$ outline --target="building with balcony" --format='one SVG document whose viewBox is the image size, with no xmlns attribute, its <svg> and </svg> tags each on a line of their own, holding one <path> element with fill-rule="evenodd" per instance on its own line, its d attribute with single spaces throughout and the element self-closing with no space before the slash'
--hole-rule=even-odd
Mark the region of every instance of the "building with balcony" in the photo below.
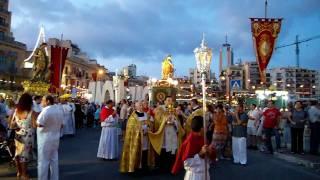
<svg viewBox="0 0 320 180">
<path fill-rule="evenodd" d="M 268 72 L 266 72 L 266 85 L 261 84 L 261 80 L 260 76 L 259 67 L 256 61 L 248 61 L 244 63 L 243 67 L 244 79 L 243 81 L 244 85 L 244 89 L 248 90 L 252 92 L 256 90 L 256 89 L 260 89 L 264 87 L 264 86 L 269 87 L 271 84 L 270 73 Z"/>
<path fill-rule="evenodd" d="M 190 68 L 189 71 L 189 76 L 191 83 L 193 83 L 196 87 L 200 87 L 201 85 L 201 81 L 202 81 L 201 77 L 201 73 L 196 69 L 198 68 Z M 207 84 L 211 82 L 210 81 L 212 77 L 212 75 L 215 75 L 211 73 L 211 70 L 210 70 L 205 74 L 207 74 L 206 81 Z"/>
<path fill-rule="evenodd" d="M 11 30 L 11 13 L 8 9 L 9 5 L 9 0 L 0 0 L 0 89 L 5 89 L 9 91 L 12 90 L 21 90 L 20 83 L 27 78 L 26 73 L 20 70 L 23 66 L 23 61 L 26 57 L 27 53 L 25 44 L 20 42 L 16 41 Z"/>
<path fill-rule="evenodd" d="M 137 75 L 136 70 L 137 72 L 137 68 L 135 64 L 131 64 L 123 68 L 122 73 L 123 76 L 127 78 L 136 78 Z"/>
<path fill-rule="evenodd" d="M 270 70 L 272 84 L 276 87 L 277 90 L 286 90 L 290 93 L 289 94 L 292 99 L 307 98 L 315 98 L 319 95 L 317 89 L 318 91 L 319 78 L 318 80 L 319 74 L 319 72 L 315 70 L 305 69 L 306 68 L 288 67 L 283 67 L 281 68 L 274 68 Z"/>
</svg>

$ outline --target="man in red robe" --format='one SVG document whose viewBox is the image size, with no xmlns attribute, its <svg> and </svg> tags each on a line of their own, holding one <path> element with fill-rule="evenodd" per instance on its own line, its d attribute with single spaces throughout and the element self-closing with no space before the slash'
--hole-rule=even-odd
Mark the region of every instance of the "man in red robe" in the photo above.
<svg viewBox="0 0 320 180">
<path fill-rule="evenodd" d="M 119 153 L 119 140 L 117 124 L 118 118 L 116 112 L 113 108 L 113 102 L 114 101 L 111 100 L 107 101 L 106 106 L 102 108 L 100 116 L 100 120 L 102 128 L 97 156 L 98 158 L 109 159 L 118 159 Z"/>
<path fill-rule="evenodd" d="M 204 159 L 207 156 L 209 160 L 214 160 L 215 156 L 214 149 L 204 144 L 203 129 L 203 118 L 200 116 L 195 116 L 192 120 L 191 126 L 192 132 L 188 136 L 179 149 L 174 165 L 171 172 L 176 175 L 184 166 L 186 170 L 185 178 L 183 179 L 194 180 L 201 179 L 205 179 L 205 174 L 207 170 L 207 177 L 210 179 L 209 174 L 209 161 L 206 162 Z M 206 171 L 205 168 L 205 163 L 208 163 Z"/>
<path fill-rule="evenodd" d="M 100 115 L 100 122 L 104 122 L 109 116 L 113 116 L 114 118 L 116 116 L 116 112 L 113 108 L 113 102 L 114 101 L 110 100 L 108 101 L 106 106 L 102 107 Z"/>
</svg>

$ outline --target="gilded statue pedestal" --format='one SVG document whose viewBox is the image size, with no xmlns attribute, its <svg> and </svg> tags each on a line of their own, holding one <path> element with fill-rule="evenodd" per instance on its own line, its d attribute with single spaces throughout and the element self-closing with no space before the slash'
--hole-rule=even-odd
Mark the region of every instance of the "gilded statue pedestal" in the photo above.
<svg viewBox="0 0 320 180">
<path fill-rule="evenodd" d="M 24 89 L 24 92 L 27 92 L 34 95 L 43 95 L 41 96 L 48 94 L 50 86 L 50 85 L 51 84 L 40 81 L 33 82 L 31 81 L 25 81 L 21 83 L 23 84 L 22 85 Z"/>
</svg>

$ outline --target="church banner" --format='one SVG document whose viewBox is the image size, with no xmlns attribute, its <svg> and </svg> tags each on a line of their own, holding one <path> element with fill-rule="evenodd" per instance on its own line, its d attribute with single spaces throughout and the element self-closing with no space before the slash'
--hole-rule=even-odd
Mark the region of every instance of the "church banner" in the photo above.
<svg viewBox="0 0 320 180">
<path fill-rule="evenodd" d="M 51 78 L 51 85 L 50 92 L 53 93 L 57 93 L 57 92 L 60 88 L 62 75 L 65 63 L 66 58 L 68 53 L 68 48 L 64 48 L 57 46 L 58 47 L 51 46 L 51 67 L 52 71 Z M 60 71 L 61 69 L 61 73 Z"/>
<path fill-rule="evenodd" d="M 261 82 L 266 83 L 266 70 L 274 49 L 276 40 L 280 31 L 281 27 L 281 23 L 282 19 L 280 18 L 250 18 L 251 20 L 251 27 L 253 39 L 254 47 L 256 55 L 256 59 L 259 67 Z"/>
</svg>

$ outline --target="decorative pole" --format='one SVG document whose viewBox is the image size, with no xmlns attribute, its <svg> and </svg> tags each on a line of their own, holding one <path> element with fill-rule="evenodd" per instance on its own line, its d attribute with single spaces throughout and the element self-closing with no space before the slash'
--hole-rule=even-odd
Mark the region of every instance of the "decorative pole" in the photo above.
<svg viewBox="0 0 320 180">
<path fill-rule="evenodd" d="M 118 73 L 118 69 L 116 69 L 115 79 L 114 80 L 115 94 L 115 104 L 117 104 L 119 99 L 118 93 L 119 89 L 119 81 L 118 77 L 119 79 Z"/>
<path fill-rule="evenodd" d="M 152 96 L 151 98 L 152 94 L 152 89 L 153 83 L 151 78 L 149 76 L 148 85 L 148 97 L 149 99 L 148 100 L 149 108 L 151 108 L 151 100 Z"/>
<path fill-rule="evenodd" d="M 206 76 L 210 69 L 211 62 L 212 56 L 212 49 L 207 47 L 206 43 L 205 42 L 205 36 L 203 33 L 203 38 L 200 47 L 195 49 L 194 52 L 196 60 L 197 68 L 197 70 L 201 73 L 202 83 L 202 93 L 203 99 L 202 97 L 203 103 L 203 116 L 204 136 L 204 142 L 206 145 L 207 141 L 206 136 L 207 128 L 207 124 L 205 116 L 206 112 Z M 207 158 L 205 155 L 205 180 L 209 179 L 208 178 L 207 169 Z"/>
<path fill-rule="evenodd" d="M 60 59 L 59 66 L 60 64 L 59 71 L 59 86 L 61 85 L 62 79 L 62 72 L 63 74 L 62 65 L 62 49 L 63 51 L 62 44 L 63 34 L 61 34 L 61 39 L 59 45 L 60 43 L 60 48 L 59 46 L 60 50 Z M 62 87 L 57 87 L 60 89 Z"/>
<path fill-rule="evenodd" d="M 265 18 L 267 18 L 267 7 L 268 3 L 267 0 L 265 0 Z"/>
</svg>

